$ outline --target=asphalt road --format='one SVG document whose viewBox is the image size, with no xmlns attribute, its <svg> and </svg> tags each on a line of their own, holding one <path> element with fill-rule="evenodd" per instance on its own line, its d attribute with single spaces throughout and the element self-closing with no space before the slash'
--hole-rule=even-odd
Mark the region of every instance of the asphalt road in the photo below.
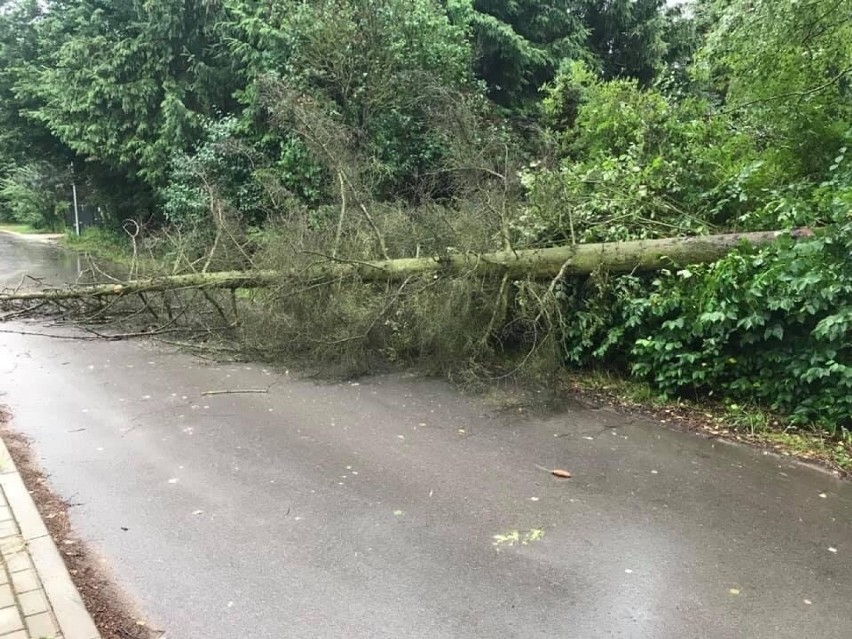
<svg viewBox="0 0 852 639">
<path fill-rule="evenodd" d="M 171 639 L 624 637 L 673 638 L 848 638 L 852 632 L 852 486 L 821 472 L 762 452 L 681 433 L 644 419 L 579 406 L 558 415 L 536 416 L 465 396 L 441 383 L 399 376 L 323 385 L 256 365 L 218 365 L 142 343 L 81 342 L 0 332 L 0 399 L 14 410 L 14 426 L 29 435 L 56 491 L 82 505 L 72 510 L 75 528 L 101 555 L 145 615 Z M 0 234 L 0 281 L 17 283 L 22 273 L 74 280 L 75 261 L 49 247 L 15 242 Z M 206 391 L 268 389 L 268 394 L 203 395 Z M 540 468 L 567 468 L 574 479 L 557 480 Z M 39 325 L 14 323 L 0 330 L 47 330 Z"/>
</svg>

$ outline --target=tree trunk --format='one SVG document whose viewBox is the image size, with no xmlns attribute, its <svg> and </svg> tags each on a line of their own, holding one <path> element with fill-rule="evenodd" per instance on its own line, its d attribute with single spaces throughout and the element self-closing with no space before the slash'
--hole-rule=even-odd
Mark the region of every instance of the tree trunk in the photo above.
<svg viewBox="0 0 852 639">
<path fill-rule="evenodd" d="M 740 244 L 764 245 L 775 240 L 782 231 L 761 232 L 576 245 L 481 254 L 459 254 L 440 257 L 409 258 L 364 262 L 329 259 L 328 263 L 315 265 L 304 271 L 290 272 L 267 270 L 259 271 L 202 273 L 128 281 L 120 284 L 107 284 L 4 293 L 0 295 L 0 302 L 20 300 L 62 300 L 91 297 L 102 297 L 191 288 L 220 289 L 261 288 L 285 279 L 315 280 L 323 278 L 357 276 L 366 281 L 401 281 L 414 275 L 473 273 L 480 275 L 516 278 L 552 279 L 557 276 L 589 274 L 599 269 L 614 273 L 644 272 L 681 265 L 714 262 Z"/>
</svg>

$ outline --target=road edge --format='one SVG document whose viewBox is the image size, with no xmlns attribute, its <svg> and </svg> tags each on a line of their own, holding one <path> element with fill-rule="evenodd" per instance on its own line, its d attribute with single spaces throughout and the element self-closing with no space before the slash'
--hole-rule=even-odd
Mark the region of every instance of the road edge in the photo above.
<svg viewBox="0 0 852 639">
<path fill-rule="evenodd" d="M 22 233 L 7 229 L 0 228 L 0 234 L 5 234 L 21 240 L 47 244 L 51 244 L 56 245 L 63 236 L 64 238 L 64 234 L 52 233 L 44 233 L 32 234 Z"/>
<path fill-rule="evenodd" d="M 58 549 L 47 529 L 15 463 L 2 437 L 0 437 L 0 485 L 5 493 L 14 517 L 17 522 L 38 576 L 60 629 L 63 639 L 103 639 L 85 605 L 82 598 L 69 573 Z"/>
</svg>

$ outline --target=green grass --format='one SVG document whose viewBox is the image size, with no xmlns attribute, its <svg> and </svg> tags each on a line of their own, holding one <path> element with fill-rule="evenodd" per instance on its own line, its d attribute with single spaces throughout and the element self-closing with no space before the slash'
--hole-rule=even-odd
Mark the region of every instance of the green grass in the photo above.
<svg viewBox="0 0 852 639">
<path fill-rule="evenodd" d="M 64 247 L 83 253 L 88 253 L 94 258 L 120 264 L 128 264 L 132 259 L 132 248 L 126 236 L 109 230 L 98 228 L 85 229 L 79 237 L 72 231 L 67 231 L 61 242 Z"/>
</svg>

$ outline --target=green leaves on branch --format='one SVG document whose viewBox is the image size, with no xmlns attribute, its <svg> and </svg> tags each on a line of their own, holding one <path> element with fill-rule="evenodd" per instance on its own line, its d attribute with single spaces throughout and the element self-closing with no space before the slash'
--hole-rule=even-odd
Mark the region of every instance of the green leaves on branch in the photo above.
<svg viewBox="0 0 852 639">
<path fill-rule="evenodd" d="M 630 354 L 633 373 L 650 381 L 665 394 L 705 395 L 709 393 L 766 406 L 799 425 L 817 424 L 832 429 L 852 427 L 852 261 L 852 220 L 838 222 L 812 241 L 782 242 L 758 251 L 744 251 L 732 254 L 715 265 L 684 271 L 656 280 L 652 294 L 630 302 L 642 328 Z"/>
<path fill-rule="evenodd" d="M 852 124 L 852 12 L 852 0 L 731 0 L 714 3 L 719 19 L 709 33 L 694 70 L 695 77 L 725 101 L 721 113 L 748 131 L 767 148 L 767 158 L 787 180 L 818 178 L 830 163 Z"/>
<path fill-rule="evenodd" d="M 655 89 L 642 89 L 637 80 L 622 79 L 603 82 L 585 65 L 574 63 L 562 67 L 553 84 L 547 87 L 542 109 L 545 123 L 549 125 L 558 160 L 554 164 L 531 167 L 525 178 L 529 191 L 528 230 L 543 241 L 602 241 L 648 237 L 663 237 L 681 233 L 694 234 L 729 225 L 741 212 L 736 204 L 719 206 L 718 189 L 736 179 L 755 157 L 751 140 L 732 131 L 723 120 L 708 118 L 709 104 L 697 98 L 676 100 Z"/>
</svg>

